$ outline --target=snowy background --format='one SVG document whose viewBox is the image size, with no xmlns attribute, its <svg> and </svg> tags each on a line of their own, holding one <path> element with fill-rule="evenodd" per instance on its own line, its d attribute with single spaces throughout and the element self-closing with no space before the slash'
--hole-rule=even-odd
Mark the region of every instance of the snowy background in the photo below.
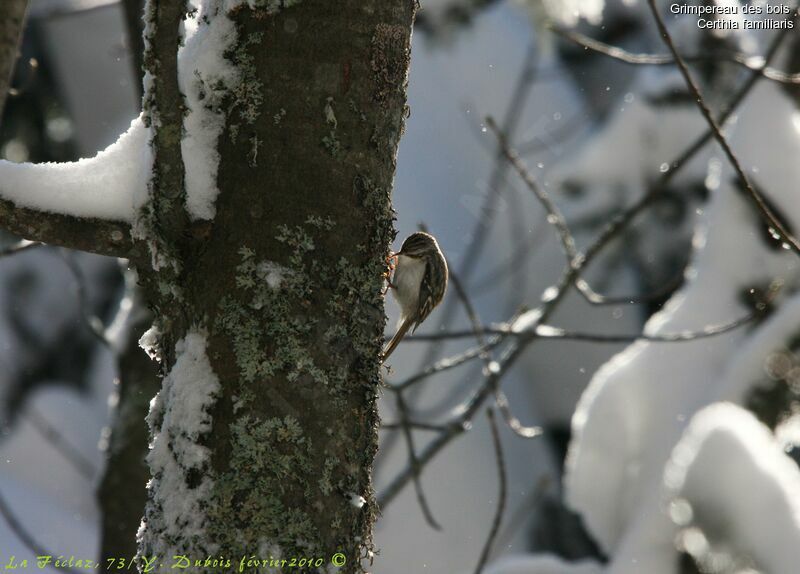
<svg viewBox="0 0 800 574">
<path fill-rule="evenodd" d="M 617 344 L 537 340 L 502 381 L 515 415 L 526 425 L 542 425 L 544 436 L 527 441 L 500 427 L 508 469 L 508 505 L 492 555 L 491 574 L 740 572 L 791 573 L 800 561 L 800 476 L 791 455 L 800 435 L 795 409 L 800 377 L 796 256 L 774 241 L 739 192 L 733 170 L 711 143 L 674 176 L 658 201 L 591 266 L 587 279 L 600 293 L 626 298 L 658 292 L 658 296 L 636 304 L 591 305 L 572 292 L 548 323 L 590 333 L 667 335 L 731 322 L 766 304 L 762 319 L 718 336 L 678 343 Z M 423 222 L 437 237 L 487 325 L 507 320 L 520 306 L 536 307 L 565 265 L 557 237 L 534 197 L 497 155 L 496 141 L 484 119 L 490 115 L 503 125 L 531 171 L 564 212 L 581 248 L 587 246 L 606 221 L 653 187 L 672 162 L 706 127 L 675 67 L 629 66 L 556 39 L 543 25 L 548 18 L 632 51 L 665 54 L 644 1 L 495 1 L 473 12 L 467 0 L 426 0 L 414 38 L 409 93 L 411 114 L 401 146 L 394 196 L 400 240 Z M 92 334 L 87 315 L 111 324 L 124 291 L 119 265 L 115 260 L 38 247 L 0 260 L 0 416 L 2 420 L 0 500 L 44 549 L 57 556 L 95 557 L 99 534 L 95 489 L 101 475 L 116 377 L 113 356 Z M 137 114 L 138 103 L 121 7 L 114 2 L 35 0 L 16 81 L 20 95 L 10 98 L 2 125 L 1 155 L 11 161 L 61 161 L 91 156 L 117 139 Z M 450 444 L 425 469 L 421 481 L 441 531 L 428 527 L 410 485 L 383 510 L 376 531 L 376 574 L 473 572 L 497 505 L 498 479 L 490 432 L 484 417 L 477 417 L 470 431 Z M 746 170 L 791 227 L 800 228 L 796 185 L 800 180 L 798 91 L 761 79 L 725 128 Z M 482 381 L 481 368 L 471 363 L 430 379 L 406 397 L 417 421 L 446 421 Z M 713 45 L 755 56 L 766 53 L 771 33 L 701 34 L 691 17 L 667 19 L 683 52 L 697 54 Z M 437 359 L 455 354 L 473 344 L 467 338 L 440 345 L 407 342 L 394 353 L 389 381 L 400 381 Z M 743 66 L 727 65 L 693 67 L 710 104 L 719 110 L 750 74 Z M 376 467 L 376 487 L 379 494 L 409 462 L 400 432 L 386 429 Z M 419 333 L 468 329 L 469 323 L 452 292 Z M 33 555 L 4 520 L 0 520 L 0 563 Z M 795 33 L 772 65 L 793 71 L 789 48 L 798 49 Z M 381 408 L 386 421 L 397 421 L 395 402 L 388 395 Z M 477 252 L 467 249 L 476 233 L 486 234 Z M 415 430 L 416 445 L 422 449 L 431 435 Z M 398 309 L 389 304 L 391 325 Z"/>
</svg>

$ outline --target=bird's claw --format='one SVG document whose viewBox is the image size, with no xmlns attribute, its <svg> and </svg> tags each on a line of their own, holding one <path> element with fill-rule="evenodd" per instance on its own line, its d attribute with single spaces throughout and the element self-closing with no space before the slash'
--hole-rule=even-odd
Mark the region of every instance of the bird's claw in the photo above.
<svg viewBox="0 0 800 574">
<path fill-rule="evenodd" d="M 396 268 L 397 262 L 397 253 L 392 253 L 386 257 L 386 263 L 388 267 L 387 271 L 384 272 L 383 277 L 387 284 L 381 294 L 384 295 L 392 288 L 396 288 L 396 285 L 392 283 L 392 274 Z"/>
</svg>

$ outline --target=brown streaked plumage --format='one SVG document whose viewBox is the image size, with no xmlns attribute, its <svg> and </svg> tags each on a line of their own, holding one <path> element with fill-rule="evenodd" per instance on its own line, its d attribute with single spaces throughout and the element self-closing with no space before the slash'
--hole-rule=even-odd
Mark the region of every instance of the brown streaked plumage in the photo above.
<svg viewBox="0 0 800 574">
<path fill-rule="evenodd" d="M 381 356 L 384 361 L 390 356 L 409 329 L 415 330 L 442 300 L 446 291 L 448 276 L 447 264 L 435 238 L 428 233 L 417 232 L 412 234 L 404 241 L 400 251 L 393 255 L 397 260 L 390 286 L 401 309 L 401 316 L 397 331 L 385 348 Z"/>
</svg>

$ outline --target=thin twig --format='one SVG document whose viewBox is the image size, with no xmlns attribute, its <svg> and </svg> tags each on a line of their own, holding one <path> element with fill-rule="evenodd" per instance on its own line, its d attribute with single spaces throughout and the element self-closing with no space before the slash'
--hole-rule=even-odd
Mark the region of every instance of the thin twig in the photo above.
<svg viewBox="0 0 800 574">
<path fill-rule="evenodd" d="M 422 486 L 420 476 L 421 470 L 421 466 L 417 457 L 412 431 L 408 423 L 409 417 L 408 408 L 403 397 L 403 392 L 399 390 L 395 392 L 397 405 L 401 420 L 400 425 L 404 435 L 409 453 L 409 457 L 413 474 L 413 481 L 418 502 L 425 518 L 429 525 L 436 530 L 441 530 L 441 526 L 434 518 Z"/>
<path fill-rule="evenodd" d="M 499 381 L 507 372 L 521 354 L 526 346 L 514 340 L 508 350 L 504 352 L 498 363 L 498 368 L 487 373 L 484 382 L 459 409 L 459 415 L 447 425 L 447 430 L 428 443 L 418 457 L 420 467 L 424 467 L 444 448 L 453 440 L 471 428 L 473 418 L 479 410 Z M 381 508 L 385 508 L 402 490 L 413 476 L 413 469 L 409 466 L 398 474 L 378 497 L 378 503 Z"/>
<path fill-rule="evenodd" d="M 515 150 L 510 148 L 506 137 L 500 130 L 493 118 L 489 117 L 486 121 L 487 125 L 496 137 L 500 151 L 517 173 L 527 188 L 532 192 L 544 209 L 546 214 L 546 220 L 556 231 L 560 240 L 568 265 L 572 265 L 579 257 L 574 237 L 561 211 L 545 190 L 527 168 Z M 598 294 L 584 278 L 579 278 L 574 281 L 574 285 L 587 302 L 594 305 L 627 304 L 638 302 L 638 297 L 613 298 Z M 651 294 L 646 298 L 651 300 L 655 297 Z"/>
<path fill-rule="evenodd" d="M 485 351 L 481 355 L 486 370 L 490 372 L 496 368 L 496 364 L 493 360 L 491 354 L 491 348 L 487 345 L 483 330 L 483 325 L 471 300 L 458 276 L 451 273 L 450 279 L 458 297 L 462 303 L 472 326 L 473 333 L 477 341 Z M 509 402 L 498 381 L 494 388 L 495 402 L 509 428 L 519 436 L 526 439 L 538 437 L 542 432 L 540 427 L 530 427 L 523 425 L 519 419 L 513 414 Z"/>
<path fill-rule="evenodd" d="M 494 134 L 498 141 L 500 154 L 508 161 L 517 172 L 523 182 L 534 195 L 546 211 L 547 215 L 547 222 L 556 229 L 564 251 L 570 262 L 577 256 L 577 250 L 575 246 L 575 242 L 564 217 L 555 203 L 551 200 L 549 196 L 525 167 L 516 153 L 509 147 L 507 139 L 492 117 L 487 117 L 486 122 L 487 126 Z"/>
<path fill-rule="evenodd" d="M 685 62 L 677 49 L 656 5 L 654 0 L 647 0 L 663 40 L 673 55 L 676 63 L 697 105 L 710 128 L 714 136 L 736 172 L 749 198 L 758 211 L 765 222 L 784 243 L 800 257 L 800 242 L 786 229 L 784 225 L 775 215 L 759 192 L 755 189 L 725 137 L 722 133 L 720 127 L 704 99 Z"/>
<path fill-rule="evenodd" d="M 580 274 L 615 237 L 642 212 L 657 199 L 662 189 L 705 145 L 712 137 L 712 130 L 708 130 L 688 146 L 671 164 L 671 169 L 661 175 L 657 185 L 624 211 L 613 217 L 574 265 L 567 268 L 556 283 L 548 289 L 550 295 L 540 308 L 539 324 L 546 322 L 564 299 L 568 287 L 579 278 Z M 472 417 L 484 403 L 496 381 L 500 380 L 522 354 L 530 343 L 536 340 L 536 332 L 532 330 L 513 340 L 498 361 L 499 369 L 488 372 L 484 383 L 460 409 L 460 415 L 447 426 L 447 430 L 431 441 L 419 455 L 419 464 L 423 467 L 452 441 L 471 428 Z M 732 97 L 726 108 L 720 115 L 720 122 L 724 123 L 734 112 L 756 85 L 761 76 L 753 71 L 750 76 Z M 412 469 L 406 468 L 398 474 L 378 497 L 379 504 L 383 509 L 392 501 L 411 479 Z M 782 43 L 788 36 L 788 29 L 783 29 L 773 40 L 764 59 L 765 68 L 776 55 Z M 450 359 L 440 361 L 446 364 Z"/>
<path fill-rule="evenodd" d="M 475 574 L 481 574 L 489 557 L 500 528 L 507 504 L 507 473 L 505 460 L 498 428 L 493 411 L 491 408 L 487 410 L 487 415 L 490 425 L 498 470 L 499 486 L 498 504 L 488 536 L 482 551 L 475 570 Z"/>
<path fill-rule="evenodd" d="M 413 421 L 406 421 L 405 426 L 415 429 L 434 432 L 446 432 L 448 428 L 444 425 L 439 425 Z M 404 425 L 399 422 L 393 423 L 381 422 L 381 429 L 390 430 L 400 430 Z"/>
<path fill-rule="evenodd" d="M 23 239 L 11 245 L 0 251 L 0 258 L 10 256 L 26 250 L 45 246 L 45 244 L 40 242 L 30 241 Z"/>
<path fill-rule="evenodd" d="M 464 282 L 469 282 L 480 258 L 481 254 L 487 243 L 486 239 L 494 221 L 495 206 L 503 190 L 507 167 L 502 155 L 498 150 L 495 156 L 495 163 L 487 187 L 487 193 L 473 227 L 468 245 L 465 247 L 458 271 Z M 503 121 L 503 131 L 511 137 L 518 126 L 524 106 L 535 80 L 539 55 L 535 44 L 530 45 L 521 71 L 516 81 Z M 447 326 L 455 309 L 454 304 L 449 299 L 444 303 L 441 315 L 441 322 Z M 430 363 L 438 348 L 432 347 L 421 364 Z"/>
<path fill-rule="evenodd" d="M 712 130 L 708 129 L 683 151 L 680 156 L 668 164 L 669 168 L 667 172 L 663 173 L 658 183 L 663 186 L 671 180 L 682 167 L 686 165 L 691 158 L 710 141 L 713 136 Z M 757 70 L 753 70 L 748 78 L 734 95 L 718 118 L 718 123 L 723 126 L 737 109 L 762 77 Z M 758 69 L 763 70 L 773 61 L 785 39 L 789 37 L 790 28 L 785 28 L 775 35 L 773 40 L 768 48 L 763 60 L 763 65 Z M 787 20 L 793 20 L 797 15 L 791 15 Z"/>
<path fill-rule="evenodd" d="M 79 312 L 82 320 L 94 337 L 106 347 L 111 348 L 111 344 L 108 340 L 105 333 L 105 327 L 101 319 L 96 315 L 90 312 L 88 298 L 86 290 L 86 283 L 84 274 L 71 252 L 61 249 L 59 254 L 73 276 L 77 286 L 77 295 L 79 307 Z"/>
<path fill-rule="evenodd" d="M 550 26 L 551 31 L 564 38 L 584 48 L 609 57 L 626 64 L 639 65 L 666 66 L 676 64 L 675 58 L 668 54 L 653 54 L 633 53 L 622 48 L 604 43 L 574 30 L 570 30 L 557 26 Z M 800 84 L 800 73 L 793 74 L 767 67 L 761 67 L 762 60 L 739 52 L 728 55 L 716 54 L 684 56 L 684 61 L 688 63 L 716 63 L 721 62 L 739 65 L 767 79 L 786 84 Z"/>
<path fill-rule="evenodd" d="M 458 367 L 474 359 L 479 357 L 484 350 L 483 346 L 478 346 L 470 349 L 455 356 L 445 358 L 438 361 L 432 365 L 396 384 L 387 383 L 388 387 L 398 390 L 403 390 L 421 382 L 433 375 Z M 501 337 L 495 337 L 487 344 L 492 345 L 496 345 L 500 343 Z M 412 340 L 410 335 L 404 338 L 404 342 Z"/>
<path fill-rule="evenodd" d="M 71 444 L 64 438 L 63 433 L 51 425 L 47 419 L 36 408 L 31 408 L 21 415 L 27 419 L 46 441 L 52 445 L 69 463 L 80 474 L 89 481 L 93 480 L 96 474 L 96 469 L 93 463 L 80 452 L 81 451 Z"/>
<path fill-rule="evenodd" d="M 725 323 L 712 325 L 697 331 L 686 331 L 673 333 L 653 334 L 640 333 L 636 334 L 613 334 L 593 333 L 567 330 L 545 324 L 538 323 L 529 329 L 513 330 L 513 322 L 502 327 L 484 328 L 483 334 L 501 335 L 517 337 L 529 337 L 534 331 L 536 338 L 546 339 L 572 340 L 603 343 L 630 343 L 638 341 L 645 341 L 657 343 L 667 343 L 688 342 L 720 335 L 735 330 L 756 320 L 763 315 L 763 311 L 756 311 L 743 317 Z M 421 342 L 433 340 L 469 338 L 474 336 L 474 331 L 463 330 L 424 335 L 417 335 L 407 338 L 408 342 Z"/>
<path fill-rule="evenodd" d="M 32 554 L 36 557 L 45 556 L 52 557 L 57 555 L 49 551 L 42 547 L 23 525 L 6 501 L 4 496 L 0 492 L 0 513 L 8 525 L 11 530 Z M 71 574 L 78 574 L 77 570 L 67 566 L 59 568 Z"/>
</svg>

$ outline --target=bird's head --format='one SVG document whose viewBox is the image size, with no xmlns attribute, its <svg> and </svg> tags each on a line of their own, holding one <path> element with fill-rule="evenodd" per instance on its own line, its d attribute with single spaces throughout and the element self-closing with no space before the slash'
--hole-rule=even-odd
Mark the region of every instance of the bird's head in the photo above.
<svg viewBox="0 0 800 574">
<path fill-rule="evenodd" d="M 411 257 L 422 257 L 439 250 L 438 245 L 435 238 L 430 234 L 423 232 L 415 232 L 408 236 L 403 243 L 400 251 L 398 255 L 402 254 Z"/>
</svg>

